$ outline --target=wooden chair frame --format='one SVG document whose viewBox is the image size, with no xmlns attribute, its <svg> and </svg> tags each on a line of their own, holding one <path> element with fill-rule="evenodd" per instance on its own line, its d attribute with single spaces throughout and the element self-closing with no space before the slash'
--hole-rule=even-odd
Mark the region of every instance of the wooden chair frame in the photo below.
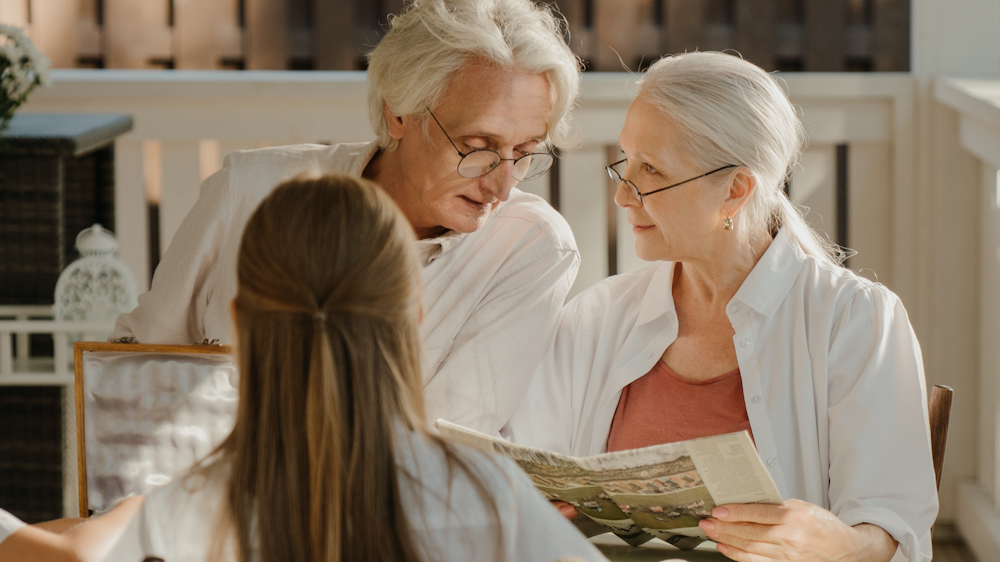
<svg viewBox="0 0 1000 562">
<path fill-rule="evenodd" d="M 939 490 L 948 434 L 953 392 L 952 388 L 942 385 L 934 385 L 931 391 L 928 410 L 933 461 L 937 487 Z"/>
<path fill-rule="evenodd" d="M 232 355 L 230 346 L 198 345 L 156 345 L 121 343 L 89 342 L 75 342 L 74 349 L 75 403 L 76 407 L 78 484 L 80 517 L 89 517 L 86 453 L 83 389 L 83 353 L 88 352 L 156 353 L 173 354 L 201 354 Z"/>
</svg>

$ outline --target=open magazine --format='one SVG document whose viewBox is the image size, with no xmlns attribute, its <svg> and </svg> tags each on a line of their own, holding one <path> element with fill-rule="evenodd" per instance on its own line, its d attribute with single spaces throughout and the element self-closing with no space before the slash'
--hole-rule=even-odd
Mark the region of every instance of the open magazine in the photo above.
<svg viewBox="0 0 1000 562">
<path fill-rule="evenodd" d="M 443 437 L 488 452 L 502 454 L 514 460 L 548 499 L 562 500 L 574 505 L 581 515 L 573 521 L 587 537 L 610 531 L 629 544 L 636 546 L 656 537 L 683 549 L 690 549 L 707 539 L 697 522 L 709 517 L 714 506 L 732 503 L 761 503 L 780 504 L 783 500 L 746 431 L 638 449 L 578 458 L 517 445 L 438 419 L 436 426 Z"/>
</svg>

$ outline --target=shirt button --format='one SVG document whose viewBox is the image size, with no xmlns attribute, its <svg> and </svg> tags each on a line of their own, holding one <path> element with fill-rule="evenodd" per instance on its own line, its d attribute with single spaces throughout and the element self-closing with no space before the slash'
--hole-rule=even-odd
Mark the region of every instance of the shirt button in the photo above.
<svg viewBox="0 0 1000 562">
<path fill-rule="evenodd" d="M 748 338 L 743 338 L 740 342 L 741 347 L 745 348 L 749 348 L 751 346 L 751 342 Z"/>
<path fill-rule="evenodd" d="M 740 305 L 738 304 L 733 304 L 730 308 L 730 312 L 733 313 L 738 313 L 741 309 Z"/>
<path fill-rule="evenodd" d="M 776 458 L 774 456 L 767 461 L 768 466 L 770 467 L 774 467 L 778 462 Z"/>
<path fill-rule="evenodd" d="M 751 398 L 751 402 L 754 404 L 757 404 L 761 402 L 761 397 L 758 395 L 756 395 Z"/>
</svg>

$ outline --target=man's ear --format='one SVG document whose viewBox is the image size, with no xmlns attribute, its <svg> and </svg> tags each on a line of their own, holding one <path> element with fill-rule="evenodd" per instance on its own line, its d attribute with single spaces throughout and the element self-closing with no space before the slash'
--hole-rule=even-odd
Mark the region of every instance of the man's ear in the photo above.
<svg viewBox="0 0 1000 562">
<path fill-rule="evenodd" d="M 730 183 L 728 193 L 723 205 L 724 212 L 729 216 L 735 216 L 750 199 L 757 185 L 757 178 L 753 172 L 745 168 L 740 168 L 734 175 Z"/>
<path fill-rule="evenodd" d="M 383 103 L 383 112 L 388 132 L 394 139 L 399 140 L 403 137 L 403 117 L 393 114 L 388 107 L 387 103 Z"/>
</svg>

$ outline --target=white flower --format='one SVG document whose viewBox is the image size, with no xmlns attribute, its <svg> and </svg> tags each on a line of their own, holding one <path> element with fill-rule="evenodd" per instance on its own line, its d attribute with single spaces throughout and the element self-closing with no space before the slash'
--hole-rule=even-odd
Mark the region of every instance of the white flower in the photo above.
<svg viewBox="0 0 1000 562">
<path fill-rule="evenodd" d="M 20 103 L 24 101 L 27 95 L 36 84 L 48 84 L 50 63 L 46 56 L 36 48 L 27 37 L 21 28 L 5 24 L 0 24 L 0 58 L 6 59 L 8 67 L 0 78 L 0 86 L 7 97 Z"/>
</svg>

